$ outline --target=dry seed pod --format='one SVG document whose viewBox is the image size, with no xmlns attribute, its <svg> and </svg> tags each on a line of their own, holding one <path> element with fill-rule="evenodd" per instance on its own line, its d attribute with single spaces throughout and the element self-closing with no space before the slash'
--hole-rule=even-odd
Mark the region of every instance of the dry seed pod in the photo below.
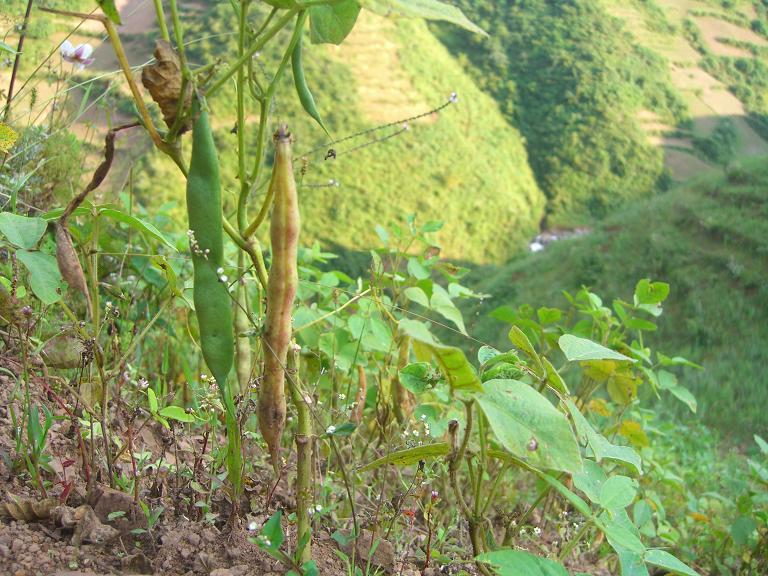
<svg viewBox="0 0 768 576">
<path fill-rule="evenodd" d="M 282 125 L 274 136 L 275 146 L 275 158 L 270 186 L 274 201 L 270 230 L 272 257 L 267 290 L 267 310 L 264 337 L 265 373 L 259 396 L 258 414 L 260 430 L 269 448 L 273 464 L 277 468 L 279 464 L 280 441 L 285 424 L 286 413 L 285 384 L 285 369 L 292 332 L 292 310 L 298 282 L 297 254 L 300 220 L 297 191 L 292 164 L 292 139 L 287 127 Z"/>
<path fill-rule="evenodd" d="M 68 285 L 78 290 L 83 293 L 88 303 L 90 303 L 90 297 L 83 270 L 66 226 L 67 225 L 57 221 L 55 225 L 56 247 L 56 254 L 58 266 L 62 276 Z"/>
<path fill-rule="evenodd" d="M 174 124 L 179 104 L 179 100 L 182 88 L 182 77 L 180 61 L 178 56 L 171 44 L 163 40 L 157 40 L 154 52 L 156 62 L 142 69 L 142 82 L 161 109 L 166 124 L 170 127 Z M 184 98 L 182 109 L 188 109 L 191 104 L 192 91 L 187 88 Z M 185 124 L 179 132 L 183 132 L 190 128 Z"/>
<path fill-rule="evenodd" d="M 10 502 L 0 503 L 0 518 L 6 517 L 21 521 L 30 522 L 48 519 L 53 509 L 59 504 L 57 499 L 50 498 L 39 501 L 28 499 L 23 499 L 9 494 Z"/>
</svg>

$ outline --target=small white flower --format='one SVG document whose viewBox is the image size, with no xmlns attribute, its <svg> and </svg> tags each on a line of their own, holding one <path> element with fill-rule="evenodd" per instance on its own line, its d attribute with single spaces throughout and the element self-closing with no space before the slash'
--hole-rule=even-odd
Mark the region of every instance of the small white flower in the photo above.
<svg viewBox="0 0 768 576">
<path fill-rule="evenodd" d="M 346 395 L 342 393 L 341 392 L 338 396 L 338 398 L 340 401 L 344 401 L 346 399 Z"/>
<path fill-rule="evenodd" d="M 418 430 L 413 430 L 412 433 L 414 437 L 418 437 L 419 435 L 419 434 Z"/>
<path fill-rule="evenodd" d="M 222 275 L 224 273 L 224 269 L 223 267 L 219 267 L 216 272 L 218 276 L 219 275 Z"/>
<path fill-rule="evenodd" d="M 511 522 L 511 526 L 514 527 L 518 526 L 517 525 L 517 521 L 516 520 L 512 520 Z"/>
<path fill-rule="evenodd" d="M 308 507 L 308 509 L 307 510 L 309 515 L 311 516 L 313 515 L 315 511 L 312 507 Z"/>
<path fill-rule="evenodd" d="M 326 433 L 329 435 L 333 435 L 335 433 L 336 429 L 337 428 L 333 425 L 331 425 L 326 429 Z"/>
<path fill-rule="evenodd" d="M 536 536 L 539 536 L 541 533 L 541 529 L 538 527 L 534 527 L 533 531 Z"/>
<path fill-rule="evenodd" d="M 222 274 L 219 278 L 222 283 L 224 283 L 228 282 L 228 276 Z"/>
<path fill-rule="evenodd" d="M 139 388 L 142 389 L 147 389 L 149 385 L 149 383 L 147 379 L 143 377 L 141 377 L 138 381 L 137 383 Z"/>
<path fill-rule="evenodd" d="M 254 531 L 257 529 L 257 525 L 256 521 L 252 521 L 248 523 L 248 530 L 250 531 Z"/>
<path fill-rule="evenodd" d="M 422 414 L 420 417 L 420 418 L 422 421 L 426 421 L 427 418 L 426 414 Z"/>
<path fill-rule="evenodd" d="M 526 528 L 524 527 L 519 530 L 519 535 L 522 536 L 526 534 Z"/>
<path fill-rule="evenodd" d="M 458 101 L 458 95 L 456 92 L 452 92 L 449 97 L 449 102 L 453 104 L 457 103 Z"/>
<path fill-rule="evenodd" d="M 62 58 L 67 62 L 75 64 L 80 71 L 93 62 L 94 58 L 92 57 L 93 49 L 90 44 L 81 44 L 76 47 L 68 40 L 65 40 L 60 47 L 60 53 Z"/>
<path fill-rule="evenodd" d="M 318 512 L 321 512 L 322 510 L 322 505 L 318 504 L 315 506 L 315 510 Z"/>
</svg>

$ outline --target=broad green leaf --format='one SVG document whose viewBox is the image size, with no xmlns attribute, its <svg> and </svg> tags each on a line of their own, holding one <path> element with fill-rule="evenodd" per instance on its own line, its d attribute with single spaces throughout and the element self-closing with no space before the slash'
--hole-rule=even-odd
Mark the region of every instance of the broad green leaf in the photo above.
<svg viewBox="0 0 768 576">
<path fill-rule="evenodd" d="M 755 534 L 758 527 L 757 522 L 752 518 L 744 516 L 741 516 L 732 523 L 730 529 L 730 534 L 737 546 L 746 546 Z"/>
<path fill-rule="evenodd" d="M 357 0 L 344 0 L 336 4 L 312 6 L 309 10 L 311 31 L 311 40 L 313 44 L 328 43 L 337 45 L 341 44 L 354 27 L 360 11 L 360 7 Z"/>
<path fill-rule="evenodd" d="M 407 270 L 410 275 L 418 280 L 424 280 L 429 278 L 431 274 L 429 270 L 421 264 L 417 258 L 411 257 L 408 261 L 407 266 Z"/>
<path fill-rule="evenodd" d="M 118 25 L 122 24 L 120 16 L 115 4 L 115 0 L 96 0 L 99 5 L 107 18 L 111 21 Z"/>
<path fill-rule="evenodd" d="M 537 314 L 540 324 L 547 324 L 556 322 L 560 320 L 562 316 L 562 310 L 555 308 L 542 307 L 537 310 Z"/>
<path fill-rule="evenodd" d="M 521 550 L 504 549 L 482 554 L 475 559 L 481 562 L 491 564 L 494 568 L 495 572 L 500 576 L 568 576 L 567 570 L 559 563 L 549 559 L 537 556 Z"/>
<path fill-rule="evenodd" d="M 523 331 L 517 326 L 513 326 L 508 333 L 508 337 L 512 344 L 527 355 L 534 363 L 539 370 L 537 371 L 537 375 L 542 375 L 544 368 L 541 359 L 530 341 Z"/>
<path fill-rule="evenodd" d="M 387 464 L 393 464 L 399 466 L 407 466 L 420 462 L 418 461 L 444 456 L 450 452 L 450 447 L 448 443 L 441 442 L 432 444 L 420 446 L 391 453 L 367 464 L 358 469 L 359 473 L 371 470 Z"/>
<path fill-rule="evenodd" d="M 452 301 L 449 295 L 442 286 L 435 284 L 433 288 L 433 293 L 430 302 L 430 308 L 442 316 L 456 325 L 462 333 L 466 335 L 466 329 L 463 320 L 462 314 Z"/>
<path fill-rule="evenodd" d="M 600 505 L 607 509 L 612 510 L 623 508 L 630 505 L 634 500 L 637 493 L 638 486 L 637 481 L 625 476 L 618 475 L 609 477 L 606 482 L 602 485 L 599 500 Z"/>
<path fill-rule="evenodd" d="M 278 509 L 267 521 L 264 525 L 256 541 L 259 546 L 265 550 L 278 551 L 285 538 L 281 523 L 282 511 Z"/>
<path fill-rule="evenodd" d="M 645 547 L 637 535 L 622 525 L 617 520 L 613 520 L 606 523 L 601 523 L 600 527 L 603 531 L 611 546 L 619 553 L 626 551 L 641 554 L 645 554 Z"/>
<path fill-rule="evenodd" d="M 42 237 L 45 232 L 47 227 L 47 223 L 43 218 L 35 217 L 27 217 L 14 214 L 10 212 L 2 212 L 0 215 L 0 231 L 10 243 L 19 248 L 28 249 L 33 249 Z"/>
<path fill-rule="evenodd" d="M 603 487 L 608 478 L 604 470 L 594 461 L 588 459 L 583 461 L 583 471 L 572 475 L 574 487 L 584 493 L 593 503 L 600 503 L 600 499 Z"/>
<path fill-rule="evenodd" d="M 477 358 L 478 362 L 482 365 L 484 364 L 493 358 L 502 354 L 497 350 L 491 346 L 483 345 L 478 349 Z"/>
<path fill-rule="evenodd" d="M 541 359 L 545 369 L 546 375 L 546 380 L 548 385 L 559 394 L 565 397 L 571 394 L 565 382 L 556 369 L 546 357 L 542 357 Z"/>
<path fill-rule="evenodd" d="M 598 462 L 605 458 L 626 463 L 634 467 L 638 474 L 642 474 L 642 465 L 641 458 L 634 449 L 628 446 L 624 446 L 614 445 L 603 436 L 596 431 L 578 409 L 573 401 L 570 398 L 565 400 L 566 406 L 573 419 L 579 439 L 584 443 L 588 444 L 592 450 Z"/>
<path fill-rule="evenodd" d="M 622 551 L 618 553 L 619 562 L 621 567 L 621 576 L 648 576 L 649 572 L 641 555 L 639 554 L 627 551 Z"/>
<path fill-rule="evenodd" d="M 699 573 L 692 569 L 672 555 L 663 550 L 655 549 L 650 549 L 645 552 L 643 558 L 646 563 L 686 576 L 700 576 Z"/>
<path fill-rule="evenodd" d="M 153 414 L 157 413 L 158 409 L 158 403 L 156 395 L 152 388 L 148 388 L 147 391 L 148 400 L 150 411 Z"/>
<path fill-rule="evenodd" d="M 581 459 L 575 437 L 566 416 L 556 408 L 543 396 L 527 384 L 514 380 L 499 380 L 485 382 L 485 392 L 476 396 L 478 402 L 495 434 L 504 447 L 517 457 L 539 468 L 575 472 L 581 470 Z"/>
<path fill-rule="evenodd" d="M 425 307 L 425 308 L 429 308 L 429 299 L 426 294 L 422 288 L 415 286 L 405 288 L 404 293 L 409 300 Z"/>
<path fill-rule="evenodd" d="M 184 409 L 179 406 L 167 406 L 159 411 L 159 415 L 165 418 L 174 420 L 182 422 L 194 422 L 196 418 L 192 415 L 187 413 Z"/>
<path fill-rule="evenodd" d="M 445 375 L 452 392 L 457 390 L 472 391 L 480 391 L 484 388 L 477 374 L 460 349 L 456 347 L 448 346 L 438 343 L 429 331 L 426 325 L 415 320 L 403 319 L 398 324 L 399 330 L 413 339 L 414 345 L 421 344 L 435 360 Z"/>
<path fill-rule="evenodd" d="M 16 255 L 19 261 L 26 267 L 30 274 L 30 283 L 33 293 L 46 305 L 50 305 L 60 300 L 62 290 L 65 285 L 60 273 L 55 257 L 38 251 L 17 250 Z"/>
<path fill-rule="evenodd" d="M 435 0 L 360 0 L 360 4 L 366 9 L 383 16 L 410 17 L 444 21 L 455 24 L 472 32 L 487 36 L 486 32 L 469 20 L 458 7 Z"/>
<path fill-rule="evenodd" d="M 428 390 L 434 386 L 435 382 L 432 365 L 426 362 L 409 363 L 399 371 L 399 381 L 402 386 L 413 393 L 418 395 Z"/>
<path fill-rule="evenodd" d="M 594 342 L 588 339 L 582 338 L 569 334 L 565 334 L 560 337 L 558 342 L 561 349 L 569 361 L 602 360 L 612 360 L 632 362 L 636 362 L 635 360 L 615 351 Z"/>
<path fill-rule="evenodd" d="M 145 233 L 158 240 L 175 252 L 177 251 L 174 245 L 152 224 L 118 210 L 111 208 L 103 208 L 99 210 L 99 215 L 119 221 L 133 228 Z"/>
<path fill-rule="evenodd" d="M 693 413 L 697 413 L 697 403 L 696 399 L 692 393 L 686 388 L 682 386 L 676 386 L 669 389 L 669 392 L 686 405 Z"/>
<path fill-rule="evenodd" d="M 767 442 L 760 436 L 756 434 L 752 436 L 754 439 L 761 451 L 763 455 L 768 455 L 768 442 Z"/>
<path fill-rule="evenodd" d="M 670 290 L 669 284 L 662 282 L 652 282 L 647 279 L 642 279 L 637 283 L 634 294 L 635 305 L 656 305 L 665 301 L 669 294 Z"/>
</svg>

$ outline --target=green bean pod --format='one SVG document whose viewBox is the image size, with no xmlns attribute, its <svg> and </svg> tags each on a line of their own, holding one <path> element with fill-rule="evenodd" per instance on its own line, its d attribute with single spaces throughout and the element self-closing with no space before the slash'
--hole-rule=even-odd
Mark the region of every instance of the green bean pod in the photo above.
<svg viewBox="0 0 768 576">
<path fill-rule="evenodd" d="M 272 259 L 268 280 L 266 322 L 263 336 L 265 361 L 265 371 L 260 390 L 258 410 L 260 430 L 268 446 L 274 467 L 279 467 L 280 441 L 285 424 L 286 412 L 285 385 L 285 367 L 292 334 L 292 310 L 298 283 L 297 258 L 298 240 L 300 229 L 300 219 L 297 190 L 292 165 L 292 138 L 283 124 L 274 136 L 275 148 L 275 158 L 270 186 L 274 204 L 271 218 L 270 231 Z"/>
<path fill-rule="evenodd" d="M 228 382 L 228 377 L 234 363 L 234 341 L 231 299 L 225 282 L 220 279 L 223 262 L 223 222 L 221 192 L 218 158 L 207 113 L 199 99 L 194 99 L 193 114 L 196 118 L 193 126 L 191 162 L 187 182 L 186 196 L 194 273 L 194 288 L 193 295 L 199 327 L 201 348 L 206 363 L 217 383 L 220 396 L 226 410 L 228 446 L 228 474 L 236 493 L 239 493 L 241 465 L 240 438 L 234 404 Z"/>
<path fill-rule="evenodd" d="M 303 69 L 302 58 L 302 39 L 303 35 L 300 33 L 291 57 L 292 69 L 295 87 L 301 104 L 304 109 L 321 127 L 330 138 L 329 133 L 323 122 L 318 110 L 313 96 L 308 86 Z"/>
</svg>

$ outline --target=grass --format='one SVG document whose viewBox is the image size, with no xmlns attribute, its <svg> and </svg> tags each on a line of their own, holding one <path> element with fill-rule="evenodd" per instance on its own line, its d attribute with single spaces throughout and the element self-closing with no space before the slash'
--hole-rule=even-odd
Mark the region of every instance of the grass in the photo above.
<svg viewBox="0 0 768 576">
<path fill-rule="evenodd" d="M 768 169 L 761 161 L 730 168 L 728 175 L 703 179 L 627 208 L 608 218 L 604 224 L 586 237 L 553 243 L 542 253 L 520 256 L 501 268 L 483 270 L 473 276 L 482 278 L 474 288 L 494 296 L 475 310 L 477 320 L 468 330 L 485 342 L 503 343 L 508 328 L 486 315 L 498 306 L 566 304 L 561 292 L 587 285 L 610 301 L 614 297 L 629 298 L 637 280 L 646 277 L 671 283 L 672 292 L 652 345 L 668 354 L 685 356 L 705 366 L 703 371 L 688 371 L 684 383 L 698 395 L 700 417 L 729 435 L 747 438 L 754 433 L 765 434 L 768 428 L 763 409 L 768 399 L 764 369 L 768 360 L 768 286 L 765 275 L 768 265 Z"/>
</svg>

